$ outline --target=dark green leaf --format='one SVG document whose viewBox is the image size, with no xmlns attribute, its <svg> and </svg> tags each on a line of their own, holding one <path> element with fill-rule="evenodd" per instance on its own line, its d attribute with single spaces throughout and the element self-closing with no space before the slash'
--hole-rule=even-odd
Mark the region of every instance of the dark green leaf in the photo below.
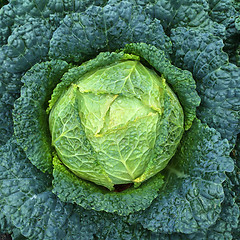
<svg viewBox="0 0 240 240">
<path fill-rule="evenodd" d="M 14 118 L 14 130 L 17 138 L 22 147 L 31 161 L 35 165 L 44 172 L 46 171 L 51 172 L 52 168 L 52 158 L 51 139 L 48 126 L 48 117 L 46 111 L 48 99 L 49 100 L 54 88 L 64 73 L 64 72 L 68 70 L 68 64 L 63 61 L 55 61 L 54 61 L 37 64 L 32 68 L 23 76 L 22 81 L 24 85 L 21 90 L 21 97 L 15 102 L 15 106 L 13 114 Z"/>
<path fill-rule="evenodd" d="M 63 20 L 59 28 L 55 31 L 51 42 L 49 55 L 55 59 L 61 59 L 67 61 L 81 62 L 94 56 L 101 51 L 114 51 L 124 46 L 125 44 L 133 42 L 145 42 L 154 45 L 163 50 L 167 53 L 171 51 L 171 45 L 168 38 L 164 33 L 163 29 L 158 20 L 152 20 L 145 15 L 143 11 L 129 2 L 123 1 L 115 6 L 110 4 L 105 7 L 90 7 L 85 13 L 76 13 L 67 15 Z"/>
<path fill-rule="evenodd" d="M 219 133 L 196 120 L 190 130 L 186 132 L 182 139 L 182 143 L 172 161 L 172 165 L 167 168 L 166 184 L 160 191 L 158 198 L 154 200 L 150 207 L 144 211 L 130 215 L 129 221 L 138 223 L 143 225 L 143 227 L 155 232 L 166 232 L 164 233 L 180 232 L 189 234 L 210 227 L 218 219 L 221 209 L 221 204 L 224 198 L 222 183 L 225 179 L 225 171 L 229 172 L 233 171 L 233 161 L 228 155 L 230 151 L 227 140 L 222 141 Z"/>
<path fill-rule="evenodd" d="M 234 65 L 229 63 L 227 54 L 222 51 L 223 45 L 223 41 L 219 38 L 214 36 L 210 33 L 202 31 L 194 30 L 183 28 L 178 28 L 174 30 L 173 29 L 171 38 L 173 42 L 175 59 L 174 61 L 176 65 L 192 72 L 194 77 L 197 81 L 197 90 L 201 99 L 201 104 L 198 110 L 198 117 L 210 126 L 215 128 L 221 133 L 223 138 L 226 138 L 233 143 L 240 128 L 239 122 L 240 118 L 240 103 L 238 100 L 240 96 L 240 85 L 239 83 L 240 69 Z"/>
</svg>

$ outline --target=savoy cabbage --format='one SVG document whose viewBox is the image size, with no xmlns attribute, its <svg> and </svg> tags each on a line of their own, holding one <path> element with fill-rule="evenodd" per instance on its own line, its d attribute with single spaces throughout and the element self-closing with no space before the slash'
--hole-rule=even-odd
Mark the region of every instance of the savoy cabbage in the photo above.
<svg viewBox="0 0 240 240">
<path fill-rule="evenodd" d="M 227 0 L 175 0 L 63 0 L 9 0 L 0 2 L 0 137 L 0 234 L 8 233 L 15 239 L 70 239 L 142 239 L 170 240 L 193 239 L 240 239 L 239 225 L 240 189 L 240 62 L 240 24 L 239 1 Z"/>
</svg>

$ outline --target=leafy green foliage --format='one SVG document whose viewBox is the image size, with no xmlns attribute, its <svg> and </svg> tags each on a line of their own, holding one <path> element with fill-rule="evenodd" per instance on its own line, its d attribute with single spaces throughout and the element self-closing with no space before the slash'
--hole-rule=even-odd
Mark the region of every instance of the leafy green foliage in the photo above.
<svg viewBox="0 0 240 240">
<path fill-rule="evenodd" d="M 12 238 L 10 239 L 18 240 L 22 240 L 26 239 L 21 233 L 19 229 L 12 225 L 12 224 L 8 218 L 1 212 L 0 213 L 0 239 L 3 240 L 4 240 L 6 236 L 6 240 Z"/>
<path fill-rule="evenodd" d="M 167 81 L 172 87 L 175 92 L 178 96 L 183 107 L 185 119 L 185 129 L 188 130 L 191 126 L 192 122 L 196 115 L 196 107 L 199 106 L 200 100 L 198 95 L 195 89 L 196 86 L 191 74 L 189 72 L 181 70 L 172 65 L 171 65 L 170 61 L 166 58 L 164 52 L 152 46 L 149 46 L 145 44 L 141 43 L 142 44 L 131 44 L 126 46 L 125 49 L 126 52 L 130 52 L 138 55 L 145 59 L 145 60 L 165 77 Z"/>
<path fill-rule="evenodd" d="M 123 191 L 116 194 L 116 192 L 111 192 L 92 183 L 84 181 L 77 177 L 66 168 L 59 160 L 55 158 L 54 161 L 54 168 L 53 175 L 54 179 L 53 184 L 53 192 L 57 194 L 60 199 L 66 202 L 75 202 L 86 209 L 93 209 L 97 211 L 103 211 L 109 212 L 116 213 L 120 215 L 128 215 L 129 213 L 145 209 L 150 205 L 154 198 L 158 197 L 158 192 L 159 188 L 163 183 L 163 178 L 161 174 L 156 175 L 152 180 L 142 184 L 141 188 L 136 189 L 132 187 L 125 190 L 123 185 Z"/>
<path fill-rule="evenodd" d="M 12 223 L 20 229 L 21 233 L 29 239 L 87 239 L 92 239 L 96 236 L 103 239 L 138 239 L 149 234 L 139 230 L 142 228 L 131 228 L 129 224 L 125 223 L 118 217 L 92 211 L 87 211 L 74 205 L 61 202 L 51 191 L 51 180 L 50 176 L 42 173 L 33 166 L 26 157 L 21 148 L 17 145 L 15 140 L 10 140 L 5 146 L 0 149 L 2 158 L 0 170 L 1 174 L 0 183 L 0 193 L 4 202 L 1 204 L 3 213 L 8 214 Z"/>
<path fill-rule="evenodd" d="M 13 133 L 13 127 L 12 112 L 13 106 L 15 99 L 19 97 L 19 94 L 21 86 L 22 85 L 19 79 L 21 75 L 19 74 L 15 74 L 9 73 L 5 71 L 1 71 L 3 72 L 0 72 L 1 81 L 0 88 L 0 106 L 1 110 L 0 115 L 0 133 L 2 137 L 0 140 L 0 145 L 2 145 L 6 143 Z"/>
<path fill-rule="evenodd" d="M 63 1 L 53 0 L 0 1 L 0 146 L 0 233 L 9 232 L 13 239 L 109 239 L 152 239 L 167 240 L 198 239 L 202 240 L 213 239 L 239 239 L 239 181 L 239 136 L 240 123 L 239 40 L 239 1 L 227 0 L 170 0 L 89 0 L 83 1 L 69 0 Z M 123 60 L 125 54 L 121 51 L 138 55 L 142 64 L 162 75 L 175 93 L 183 108 L 185 117 L 185 132 L 176 153 L 161 175 L 151 178 L 136 189 L 132 187 L 119 193 L 111 192 L 78 178 L 56 159 L 52 177 L 52 162 L 53 152 L 48 125 L 48 113 L 58 99 L 72 83 L 94 68 L 101 68 L 115 61 Z M 85 64 L 81 63 L 97 56 L 101 52 L 97 60 L 91 60 Z M 50 107 L 46 112 L 51 95 Z M 49 172 L 43 174 L 39 169 Z M 200 120 L 195 119 L 196 112 Z"/>
<path fill-rule="evenodd" d="M 104 68 L 93 71 L 82 77 L 72 84 L 58 100 L 51 111 L 49 121 L 53 144 L 61 161 L 75 174 L 83 178 L 112 189 L 112 184 L 139 183 L 150 178 L 164 168 L 174 153 L 182 136 L 183 128 L 183 114 L 182 109 L 177 99 L 166 83 L 164 78 L 160 78 L 156 73 L 146 68 L 138 61 L 123 61 L 114 63 Z M 167 132 L 163 126 L 169 125 Z"/>
<path fill-rule="evenodd" d="M 191 233 L 200 229 L 207 228 L 216 221 L 221 210 L 220 205 L 224 198 L 223 189 L 221 185 L 225 178 L 224 171 L 232 171 L 233 165 L 231 160 L 228 156 L 229 148 L 227 141 L 221 141 L 220 135 L 213 129 L 209 128 L 197 121 L 195 121 L 191 129 L 185 133 L 184 139 L 173 159 L 166 174 L 167 179 L 166 184 L 160 193 L 158 198 L 153 202 L 149 208 L 142 212 L 131 215 L 129 221 L 141 223 L 146 228 L 153 231 L 166 233 L 175 232 Z"/>
<path fill-rule="evenodd" d="M 221 39 L 207 32 L 183 28 L 177 28 L 172 33 L 171 40 L 172 38 L 175 57 L 175 64 L 192 72 L 194 77 L 197 81 L 197 88 L 199 95 L 201 98 L 201 104 L 198 113 L 198 117 L 211 126 L 217 129 L 221 133 L 223 137 L 234 142 L 234 139 L 240 128 L 239 123 L 239 115 L 240 107 L 238 99 L 240 95 L 239 80 L 240 69 L 234 65 L 229 63 L 227 54 L 222 51 L 223 43 Z M 209 65 L 205 63 L 209 61 Z M 214 112 L 214 118 L 212 115 Z"/>
<path fill-rule="evenodd" d="M 240 135 L 238 135 L 238 136 L 235 148 L 233 151 L 233 158 L 235 162 L 235 168 L 234 172 L 233 172 L 228 175 L 231 181 L 231 186 L 232 190 L 235 194 L 236 198 L 236 202 L 240 210 Z M 238 227 L 234 230 L 233 237 L 234 235 L 233 239 L 238 239 L 240 236 L 240 229 L 239 231 L 240 224 L 240 220 L 238 223 Z"/>
<path fill-rule="evenodd" d="M 169 235 L 165 234 L 161 234 L 158 236 L 160 240 L 179 240 L 183 239 L 190 240 L 198 239 L 202 240 L 209 239 L 213 240 L 218 239 L 224 240 L 227 239 L 238 239 L 238 236 L 234 233 L 237 229 L 238 232 L 237 223 L 238 223 L 239 209 L 235 202 L 235 197 L 233 193 L 229 188 L 229 182 L 226 184 L 224 184 L 225 189 L 224 187 L 225 198 L 222 204 L 222 210 L 215 224 L 213 224 L 210 228 L 206 229 L 204 229 L 195 233 L 189 234 L 173 234 Z"/>
<path fill-rule="evenodd" d="M 50 137 L 48 128 L 47 115 L 45 111 L 46 107 L 46 102 L 50 97 L 53 89 L 61 77 L 68 67 L 67 63 L 62 61 L 53 61 L 35 65 L 35 66 L 23 76 L 22 81 L 24 85 L 21 90 L 21 96 L 15 103 L 15 107 L 13 115 L 15 125 L 14 129 L 17 139 L 27 154 L 28 157 L 33 163 L 36 166 L 44 172 L 46 171 L 51 172 L 52 166 L 52 159 L 51 155 L 52 151 L 50 141 Z M 37 132 L 39 136 L 35 136 Z"/>
<path fill-rule="evenodd" d="M 152 20 L 145 15 L 143 11 L 131 3 L 126 1 L 122 1 L 116 5 L 110 3 L 105 7 L 91 7 L 84 13 L 75 13 L 66 16 L 59 27 L 54 33 L 50 46 L 50 57 L 67 61 L 79 62 L 91 58 L 101 51 L 112 51 L 122 47 L 126 44 L 132 42 L 145 42 L 156 46 L 163 50 L 167 53 L 171 51 L 171 45 L 168 37 L 164 34 L 163 29 L 158 20 Z"/>
<path fill-rule="evenodd" d="M 229 22 L 229 18 L 231 18 L 236 12 L 236 11 L 232 3 L 234 1 L 230 0 L 208 0 L 209 6 L 211 10 L 210 16 L 212 20 L 213 20 L 219 23 L 223 23 L 225 25 L 228 20 Z"/>
</svg>

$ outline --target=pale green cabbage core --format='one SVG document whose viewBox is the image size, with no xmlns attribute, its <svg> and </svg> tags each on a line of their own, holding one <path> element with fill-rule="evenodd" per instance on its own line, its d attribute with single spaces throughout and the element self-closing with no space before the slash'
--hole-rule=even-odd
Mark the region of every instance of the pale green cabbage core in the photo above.
<svg viewBox="0 0 240 240">
<path fill-rule="evenodd" d="M 111 189 L 115 184 L 138 183 L 143 182 L 163 169 L 174 154 L 183 132 L 183 110 L 177 98 L 163 78 L 158 75 L 152 70 L 145 67 L 138 61 L 129 60 L 115 63 L 106 67 L 90 72 L 71 85 L 57 101 L 50 113 L 49 120 L 52 142 L 60 159 L 73 173 L 82 178 Z"/>
</svg>

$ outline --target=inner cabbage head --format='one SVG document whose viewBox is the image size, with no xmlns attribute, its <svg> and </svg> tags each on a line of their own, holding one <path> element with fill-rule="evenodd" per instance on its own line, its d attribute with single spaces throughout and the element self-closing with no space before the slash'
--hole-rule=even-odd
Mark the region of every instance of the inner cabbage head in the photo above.
<svg viewBox="0 0 240 240">
<path fill-rule="evenodd" d="M 78 79 L 64 92 L 52 108 L 49 118 L 50 131 L 52 136 L 52 143 L 60 159 L 73 173 L 82 178 L 104 186 L 112 190 L 115 184 L 141 183 L 165 168 L 167 164 L 174 154 L 182 136 L 184 120 L 182 108 L 176 96 L 167 84 L 163 76 L 159 76 L 156 72 L 146 67 L 136 60 L 128 60 L 114 63 L 104 68 L 93 70 Z"/>
</svg>

